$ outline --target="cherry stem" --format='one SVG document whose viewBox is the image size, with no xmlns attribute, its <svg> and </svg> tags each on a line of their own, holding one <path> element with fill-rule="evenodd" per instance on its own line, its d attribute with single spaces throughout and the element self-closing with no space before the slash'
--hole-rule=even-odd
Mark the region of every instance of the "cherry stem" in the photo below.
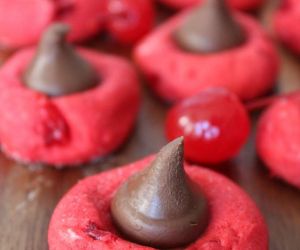
<svg viewBox="0 0 300 250">
<path fill-rule="evenodd" d="M 262 109 L 270 105 L 280 98 L 290 98 L 296 95 L 300 95 L 300 91 L 296 91 L 294 92 L 293 92 L 277 95 L 265 97 L 253 100 L 245 103 L 245 106 L 248 111 L 251 112 L 253 111 Z"/>
</svg>

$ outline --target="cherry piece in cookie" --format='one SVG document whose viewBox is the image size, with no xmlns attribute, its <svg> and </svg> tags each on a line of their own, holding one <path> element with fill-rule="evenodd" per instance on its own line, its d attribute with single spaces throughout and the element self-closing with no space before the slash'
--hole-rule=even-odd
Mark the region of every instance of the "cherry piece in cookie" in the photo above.
<svg viewBox="0 0 300 250">
<path fill-rule="evenodd" d="M 273 175 L 300 189 L 300 161 L 299 157 L 300 143 L 300 96 L 294 95 L 296 96 L 280 98 L 271 105 L 265 112 L 260 119 L 257 132 L 256 145 L 258 154 L 270 170 Z"/>
<path fill-rule="evenodd" d="M 167 137 L 170 141 L 179 136 L 185 136 L 185 157 L 190 161 L 199 163 L 214 164 L 231 159 L 235 156 L 246 141 L 248 137 L 250 129 L 250 120 L 244 106 L 234 94 L 225 89 L 217 88 L 212 88 L 206 90 L 195 96 L 182 101 L 174 106 L 168 113 L 165 128 Z"/>
<path fill-rule="evenodd" d="M 277 10 L 274 13 L 274 28 L 278 38 L 290 49 L 296 54 L 300 55 L 300 32 L 298 28 L 298 24 L 300 19 L 300 2 L 297 0 L 283 0 Z"/>
<path fill-rule="evenodd" d="M 258 9 L 265 1 L 266 0 L 226 0 L 226 3 L 233 8 L 239 10 L 246 11 L 250 11 Z M 195 6 L 200 3 L 204 2 L 206 0 L 159 0 L 162 2 L 171 7 L 178 8 L 178 9 L 183 8 L 192 7 L 190 6 Z"/>
<path fill-rule="evenodd" d="M 149 86 L 163 99 L 170 102 L 177 101 L 194 95 L 206 88 L 214 86 L 224 87 L 235 93 L 243 100 L 248 100 L 263 94 L 273 86 L 278 73 L 279 62 L 277 53 L 271 41 L 260 26 L 252 17 L 239 13 L 233 13 L 228 10 L 222 1 L 207 0 L 203 5 L 191 10 L 186 11 L 168 21 L 147 37 L 137 47 L 134 53 L 136 62 L 148 79 Z"/>
<path fill-rule="evenodd" d="M 182 139 L 177 139 L 162 149 L 156 157 L 150 157 L 123 167 L 108 171 L 81 181 L 64 196 L 57 206 L 52 216 L 48 232 L 49 250 L 99 250 L 121 249 L 125 250 L 134 249 L 147 250 L 168 247 L 178 247 L 189 250 L 196 249 L 205 249 L 268 250 L 268 234 L 266 225 L 259 211 L 249 197 L 237 186 L 226 178 L 210 170 L 195 166 L 184 164 Z"/>
<path fill-rule="evenodd" d="M 0 123 L 0 142 L 4 152 L 9 156 L 19 161 L 27 163 L 46 163 L 57 167 L 66 166 L 74 166 L 97 159 L 108 154 L 119 147 L 127 137 L 133 126 L 139 107 L 140 95 L 137 76 L 134 69 L 129 63 L 122 59 L 80 48 L 74 48 L 65 41 L 67 29 L 64 25 L 56 24 L 49 27 L 42 39 L 39 48 L 30 48 L 18 52 L 1 67 L 0 74 L 0 111 L 2 115 Z"/>
</svg>

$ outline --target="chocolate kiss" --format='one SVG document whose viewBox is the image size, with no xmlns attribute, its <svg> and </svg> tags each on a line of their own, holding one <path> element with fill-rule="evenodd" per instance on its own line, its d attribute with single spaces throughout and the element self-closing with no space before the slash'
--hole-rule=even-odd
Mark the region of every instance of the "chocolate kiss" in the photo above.
<svg viewBox="0 0 300 250">
<path fill-rule="evenodd" d="M 171 248 L 184 246 L 196 240 L 203 231 L 207 224 L 207 206 L 204 198 L 194 183 L 187 176 L 183 168 L 183 138 L 178 138 L 161 149 L 156 158 L 149 167 L 139 173 L 132 176 L 121 186 L 112 200 L 111 209 L 114 222 L 121 233 L 131 241 L 153 247 L 160 248 Z"/>
<path fill-rule="evenodd" d="M 37 53 L 24 74 L 24 80 L 26 85 L 31 88 L 44 93 L 50 96 L 57 96 L 70 94 L 72 93 L 86 90 L 96 86 L 99 81 L 97 74 L 93 68 L 82 58 L 78 55 L 71 45 L 66 42 L 66 36 L 69 31 L 69 26 L 62 24 L 54 24 L 48 28 L 41 39 Z"/>
<path fill-rule="evenodd" d="M 234 19 L 231 14 L 229 9 L 223 0 L 206 0 L 206 2 L 192 12 L 181 26 L 174 32 L 174 39 L 181 48 L 188 51 L 198 53 L 209 53 L 221 51 L 236 47 L 245 42 L 246 38 L 245 34 L 241 27 Z"/>
</svg>

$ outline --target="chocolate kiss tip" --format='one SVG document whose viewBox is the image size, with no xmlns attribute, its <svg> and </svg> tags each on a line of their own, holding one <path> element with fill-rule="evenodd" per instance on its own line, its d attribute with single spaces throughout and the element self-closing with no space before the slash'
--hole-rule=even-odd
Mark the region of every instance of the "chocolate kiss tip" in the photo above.
<svg viewBox="0 0 300 250">
<path fill-rule="evenodd" d="M 180 137 L 170 142 L 159 151 L 157 155 L 155 160 L 151 163 L 149 171 L 153 171 L 157 169 L 161 172 L 157 177 L 158 178 L 163 178 L 163 173 L 168 172 L 168 174 L 174 174 L 178 174 L 178 171 L 174 171 L 174 168 L 180 170 L 180 172 L 183 172 L 184 154 L 184 137 Z"/>
<path fill-rule="evenodd" d="M 161 156 L 165 157 L 167 156 L 171 156 L 175 153 L 178 153 L 183 159 L 184 143 L 184 137 L 182 136 L 180 137 L 179 137 L 170 142 L 166 145 L 159 151 L 157 156 L 156 159 Z"/>
<path fill-rule="evenodd" d="M 174 39 L 178 46 L 187 51 L 197 53 L 210 53 L 222 51 L 234 48 L 239 46 L 246 41 L 246 37 L 244 31 L 231 15 L 231 13 L 224 0 L 206 0 L 203 4 L 196 8 L 186 19 L 181 26 L 177 28 L 174 33 Z"/>
<path fill-rule="evenodd" d="M 67 34 L 70 30 L 70 26 L 64 23 L 55 23 L 50 26 L 49 27 L 45 34 L 54 32 L 56 33 Z"/>
<path fill-rule="evenodd" d="M 171 248 L 184 246 L 196 240 L 203 231 L 207 224 L 207 208 L 205 199 L 194 183 L 186 175 L 183 166 L 183 148 L 184 138 L 180 137 L 171 142 L 161 149 L 156 158 L 149 167 L 138 173 L 132 176 L 120 187 L 112 201 L 111 208 L 112 216 L 116 225 L 125 237 L 135 242 L 157 248 Z"/>
<path fill-rule="evenodd" d="M 51 96 L 58 96 L 70 94 L 87 90 L 96 86 L 99 81 L 97 72 L 93 68 L 85 59 L 81 57 L 73 47 L 66 41 L 66 37 L 69 31 L 69 26 L 61 23 L 57 23 L 48 27 L 48 28 L 44 33 L 39 45 L 36 55 L 25 72 L 24 76 L 23 76 L 25 84 L 29 87 L 33 89 Z"/>
<path fill-rule="evenodd" d="M 184 141 L 184 137 L 182 136 L 180 137 L 179 137 L 168 143 L 165 147 L 173 146 L 177 146 L 179 148 L 183 148 Z"/>
<path fill-rule="evenodd" d="M 68 34 L 70 30 L 70 26 L 66 24 L 62 23 L 55 23 L 48 27 L 48 28 L 44 33 L 42 37 L 42 44 L 43 42 L 43 41 L 48 42 L 49 37 L 51 38 L 55 38 L 61 40 L 61 41 L 65 41 L 65 38 L 67 34 Z"/>
</svg>

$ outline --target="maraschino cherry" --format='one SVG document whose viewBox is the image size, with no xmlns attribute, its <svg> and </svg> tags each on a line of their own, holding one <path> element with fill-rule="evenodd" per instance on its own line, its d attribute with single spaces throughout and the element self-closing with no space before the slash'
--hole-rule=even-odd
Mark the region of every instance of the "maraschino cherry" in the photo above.
<svg viewBox="0 0 300 250">
<path fill-rule="evenodd" d="M 168 113 L 166 121 L 166 134 L 168 139 L 171 140 L 180 136 L 185 136 L 185 157 L 189 160 L 199 163 L 216 164 L 230 159 L 235 156 L 244 144 L 249 134 L 250 126 L 250 120 L 247 111 L 236 95 L 223 88 L 210 88 L 195 96 L 184 100 L 173 107 Z"/>
</svg>

